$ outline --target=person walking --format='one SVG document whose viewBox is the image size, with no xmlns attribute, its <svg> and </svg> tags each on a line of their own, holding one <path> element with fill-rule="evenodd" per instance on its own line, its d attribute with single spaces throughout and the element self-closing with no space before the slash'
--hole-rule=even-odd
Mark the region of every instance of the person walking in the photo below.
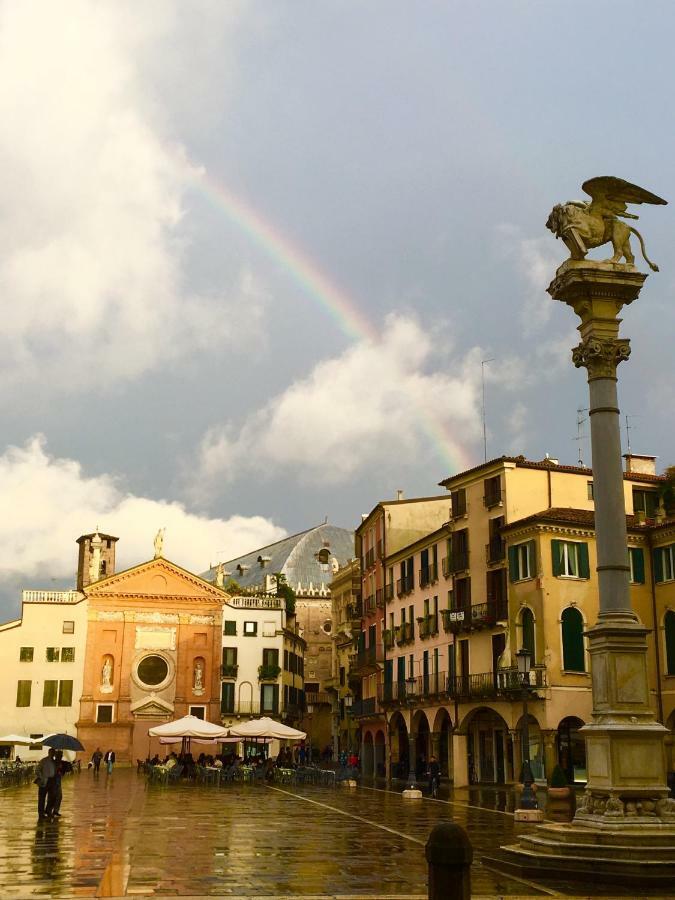
<svg viewBox="0 0 675 900">
<path fill-rule="evenodd" d="M 94 775 L 98 775 L 99 773 L 101 762 L 103 758 L 103 753 L 98 746 L 92 756 L 91 761 L 93 765 L 93 769 Z"/>
<path fill-rule="evenodd" d="M 109 749 L 106 753 L 104 757 L 104 762 L 106 763 L 108 775 L 112 774 L 113 768 L 116 759 L 115 750 Z"/>
<path fill-rule="evenodd" d="M 53 783 L 53 780 L 56 773 L 56 768 L 54 759 L 56 751 L 52 748 L 50 748 L 47 755 L 40 760 L 36 768 L 36 776 L 34 783 L 38 785 L 38 815 L 39 819 L 44 819 L 48 818 L 46 809 L 49 791 Z"/>
<path fill-rule="evenodd" d="M 55 769 L 55 773 L 48 788 L 45 812 L 47 817 L 51 819 L 60 818 L 60 810 L 62 799 L 62 776 L 66 769 L 66 764 L 63 759 L 63 751 L 57 750 L 54 756 Z"/>
</svg>

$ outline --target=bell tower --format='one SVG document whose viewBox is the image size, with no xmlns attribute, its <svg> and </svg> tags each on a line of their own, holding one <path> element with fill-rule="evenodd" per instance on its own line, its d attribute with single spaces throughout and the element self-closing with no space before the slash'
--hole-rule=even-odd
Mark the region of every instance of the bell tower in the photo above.
<svg viewBox="0 0 675 900">
<path fill-rule="evenodd" d="M 91 583 L 114 574 L 115 568 L 115 545 L 119 538 L 97 532 L 81 536 L 76 540 L 79 546 L 77 576 L 77 590 L 82 591 Z"/>
</svg>

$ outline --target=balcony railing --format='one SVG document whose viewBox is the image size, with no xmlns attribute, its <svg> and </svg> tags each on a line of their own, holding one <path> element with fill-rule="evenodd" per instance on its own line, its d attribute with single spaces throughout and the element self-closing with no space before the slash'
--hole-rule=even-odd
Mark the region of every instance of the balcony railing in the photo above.
<svg viewBox="0 0 675 900">
<path fill-rule="evenodd" d="M 252 700 L 248 701 L 241 701 L 229 704 L 221 702 L 220 712 L 222 716 L 229 715 L 253 715 L 258 716 L 260 713 L 260 704 L 258 700 Z"/>
<path fill-rule="evenodd" d="M 461 701 L 470 701 L 478 699 L 486 699 L 498 697 L 497 680 L 493 672 L 483 673 L 455 676 L 448 679 L 448 695 L 452 698 Z"/>
<path fill-rule="evenodd" d="M 490 540 L 488 544 L 486 544 L 486 559 L 488 564 L 492 564 L 503 561 L 505 558 L 505 542 L 502 538 L 496 537 Z"/>
<path fill-rule="evenodd" d="M 382 704 L 409 704 L 422 703 L 427 700 L 436 700 L 440 696 L 465 702 L 481 699 L 492 699 L 503 696 L 516 700 L 520 699 L 523 687 L 522 677 L 515 667 L 491 672 L 454 676 L 449 676 L 445 673 L 428 673 L 401 681 L 397 681 L 378 685 L 378 698 Z M 546 671 L 544 666 L 535 666 L 529 674 L 529 686 L 532 691 L 546 687 Z"/>
<path fill-rule="evenodd" d="M 364 605 L 364 613 L 367 618 L 375 614 L 376 610 L 376 598 L 374 593 L 365 598 Z"/>
<path fill-rule="evenodd" d="M 394 632 L 392 629 L 388 629 L 383 632 L 383 643 L 386 650 L 392 649 L 394 646 Z"/>
<path fill-rule="evenodd" d="M 398 597 L 411 593 L 414 589 L 414 578 L 412 574 L 403 578 L 398 579 L 396 583 L 396 592 Z"/>
<path fill-rule="evenodd" d="M 395 627 L 394 632 L 395 641 L 398 646 L 402 646 L 411 642 L 414 640 L 413 623 L 404 623 Z"/>
<path fill-rule="evenodd" d="M 455 633 L 494 627 L 497 621 L 507 618 L 508 612 L 506 598 L 496 601 L 489 601 L 460 608 L 442 610 L 444 631 L 451 633 Z"/>
<path fill-rule="evenodd" d="M 305 704 L 322 705 L 327 705 L 332 706 L 332 699 L 330 694 L 324 690 L 319 692 L 311 692 L 305 694 Z"/>
<path fill-rule="evenodd" d="M 423 617 L 417 619 L 420 639 L 426 639 L 437 634 L 438 632 L 438 615 L 435 613 L 431 613 Z"/>
<path fill-rule="evenodd" d="M 462 550 L 460 551 L 456 551 L 452 553 L 448 560 L 448 570 L 450 574 L 464 571 L 469 568 L 469 550 Z"/>
<path fill-rule="evenodd" d="M 371 670 L 375 671 L 382 660 L 382 652 L 380 648 L 373 646 L 360 651 L 350 656 L 351 667 L 354 672 Z"/>
<path fill-rule="evenodd" d="M 526 678 L 518 672 L 517 667 L 510 667 L 499 669 L 497 675 L 498 688 L 500 692 L 517 694 L 522 691 L 525 685 L 531 690 L 535 690 L 545 688 L 547 684 L 546 669 L 545 665 L 537 665 L 532 667 Z"/>
<path fill-rule="evenodd" d="M 375 715 L 378 711 L 378 705 L 376 696 L 364 699 L 356 700 L 352 703 L 351 713 L 353 717 L 362 717 Z"/>
<path fill-rule="evenodd" d="M 391 583 L 385 585 L 384 591 L 385 601 L 388 603 L 393 600 L 394 592 L 394 585 Z"/>
<path fill-rule="evenodd" d="M 383 609 L 385 604 L 384 603 L 384 590 L 381 588 L 377 588 L 375 594 L 375 604 L 377 608 Z"/>
<path fill-rule="evenodd" d="M 282 609 L 284 602 L 283 598 L 267 596 L 233 596 L 226 601 L 229 606 L 237 608 L 250 609 Z"/>
<path fill-rule="evenodd" d="M 65 604 L 68 603 L 77 603 L 84 598 L 84 594 L 74 590 L 63 591 L 47 590 L 22 590 L 22 602 L 57 603 Z"/>
<path fill-rule="evenodd" d="M 266 680 L 264 681 L 276 680 L 281 672 L 281 667 L 277 665 L 262 665 L 258 667 L 258 677 L 261 681 Z"/>
<path fill-rule="evenodd" d="M 431 564 L 419 570 L 419 582 L 421 589 L 436 582 L 438 579 L 438 568 L 437 563 L 431 563 Z"/>
<path fill-rule="evenodd" d="M 220 674 L 221 678 L 236 678 L 238 671 L 238 664 L 232 665 L 221 665 L 220 670 Z"/>
<path fill-rule="evenodd" d="M 491 491 L 485 495 L 483 499 L 485 507 L 489 509 L 490 508 L 500 505 L 502 502 L 502 492 L 500 487 L 496 489 Z"/>
</svg>

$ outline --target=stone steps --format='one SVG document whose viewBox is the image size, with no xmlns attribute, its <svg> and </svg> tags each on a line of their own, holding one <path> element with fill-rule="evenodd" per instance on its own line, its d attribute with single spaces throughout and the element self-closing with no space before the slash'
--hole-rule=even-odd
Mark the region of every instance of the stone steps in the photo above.
<svg viewBox="0 0 675 900">
<path fill-rule="evenodd" d="M 569 840 L 563 841 L 564 852 L 561 854 L 561 842 L 555 841 L 546 836 L 535 834 L 521 836 L 519 846 L 523 851 L 544 854 L 551 856 L 567 857 L 572 854 L 575 858 L 587 858 L 598 859 L 599 851 L 605 859 L 625 861 L 642 860 L 644 856 L 644 847 L 640 848 L 633 843 L 618 843 L 602 844 Z M 671 836 L 669 844 L 654 845 L 650 846 L 650 860 L 657 862 L 675 862 L 675 844 Z"/>
</svg>

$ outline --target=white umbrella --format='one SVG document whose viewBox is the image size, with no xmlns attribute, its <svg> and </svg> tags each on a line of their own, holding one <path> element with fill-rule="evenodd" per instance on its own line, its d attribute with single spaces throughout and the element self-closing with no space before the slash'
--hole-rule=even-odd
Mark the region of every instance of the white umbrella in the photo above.
<svg viewBox="0 0 675 900">
<path fill-rule="evenodd" d="M 299 741 L 306 739 L 306 733 L 292 728 L 272 719 L 268 717 L 261 717 L 263 718 L 248 721 L 237 726 L 230 727 L 229 733 L 232 737 L 247 738 L 266 738 L 282 740 L 294 740 Z"/>
<path fill-rule="evenodd" d="M 150 728 L 148 735 L 163 738 L 177 738 L 176 742 L 185 738 L 203 739 L 207 741 L 217 741 L 228 736 L 228 729 L 201 719 L 195 716 L 188 715 L 180 719 Z"/>
<path fill-rule="evenodd" d="M 0 744 L 7 745 L 5 744 L 16 745 L 26 745 L 37 744 L 41 742 L 40 739 L 14 734 L 7 734 L 9 735 L 0 736 Z"/>
</svg>

